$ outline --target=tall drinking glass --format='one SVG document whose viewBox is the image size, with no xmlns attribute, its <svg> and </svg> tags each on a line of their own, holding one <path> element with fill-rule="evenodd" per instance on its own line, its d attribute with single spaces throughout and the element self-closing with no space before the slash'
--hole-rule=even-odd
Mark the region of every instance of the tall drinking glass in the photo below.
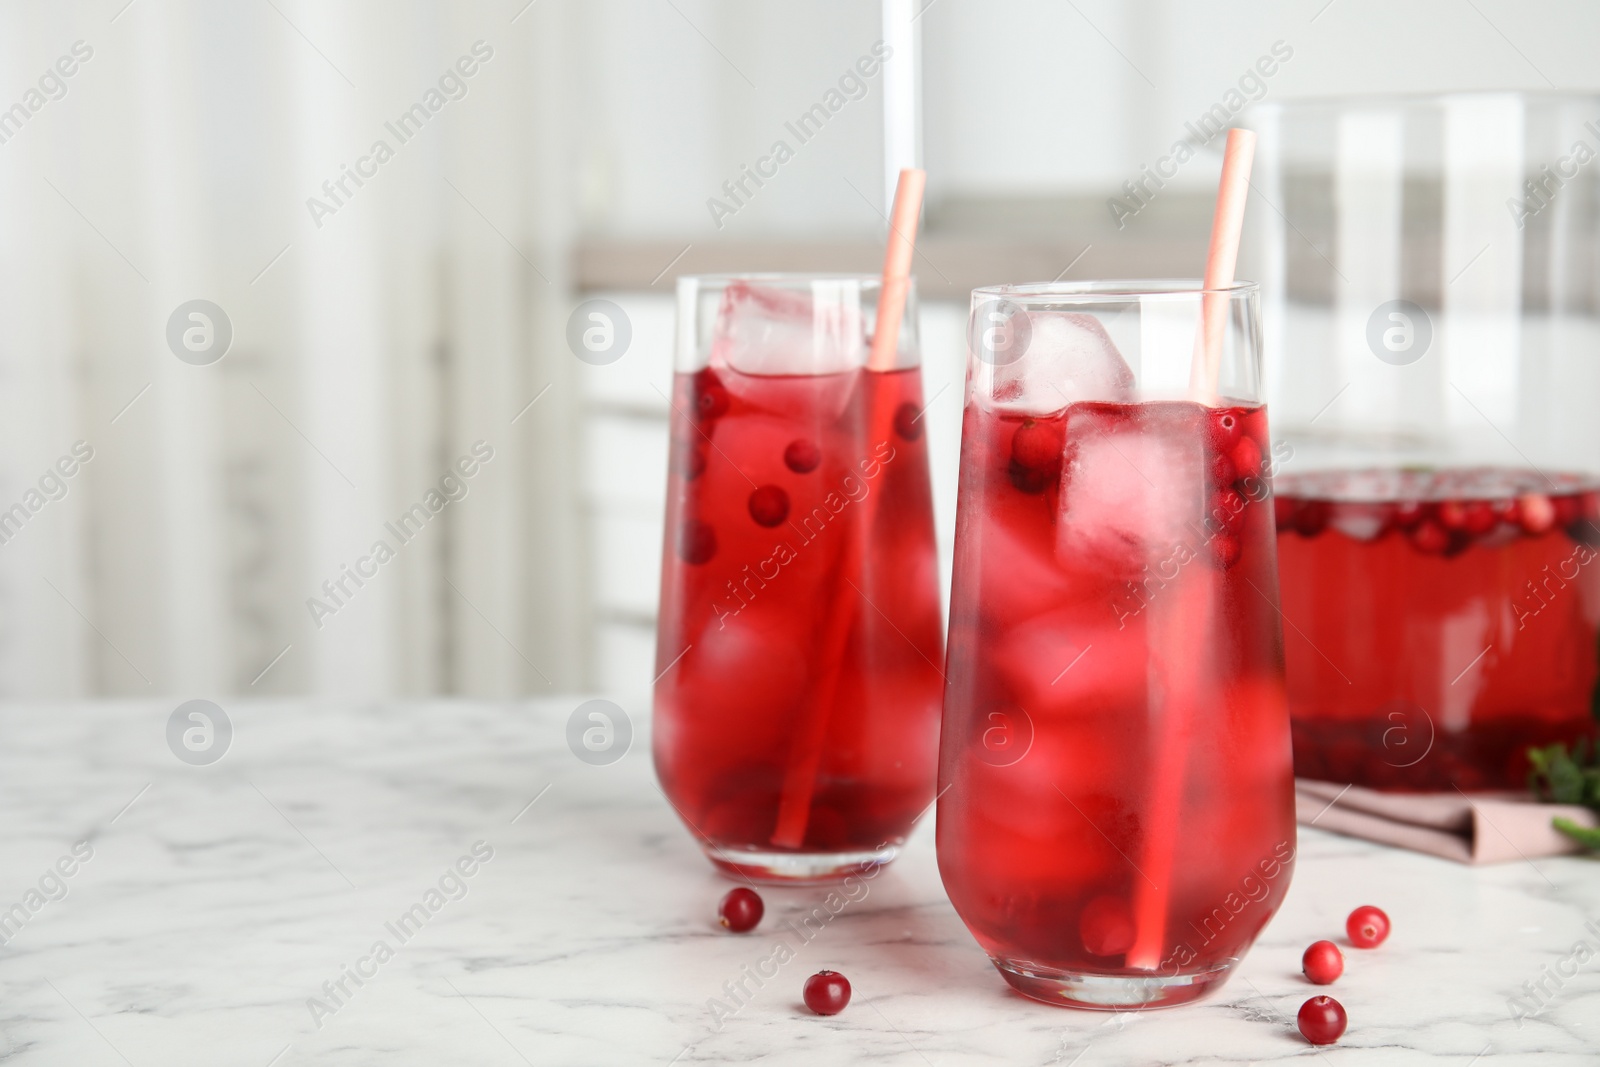
<svg viewBox="0 0 1600 1067">
<path fill-rule="evenodd" d="M 1288 887 L 1296 849 L 1290 740 L 1277 587 L 1268 433 L 1261 389 L 1257 294 L 1251 282 L 1203 294 L 1198 283 L 1142 281 L 996 287 L 973 293 L 939 783 L 938 860 L 949 899 L 1006 980 L 1023 994 L 1050 1003 L 1108 1010 L 1188 1001 L 1225 978 L 1276 911 Z M 1200 341 L 1203 297 L 1223 319 L 1217 387 L 1191 382 L 1192 358 Z"/>
<path fill-rule="evenodd" d="M 933 799 L 942 655 L 939 602 L 914 291 L 909 289 L 895 368 L 880 372 L 866 368 L 880 286 L 876 276 L 757 276 L 681 278 L 655 693 L 654 754 L 662 789 L 712 861 L 723 872 L 769 882 L 823 881 L 892 859 L 916 817 Z"/>
</svg>

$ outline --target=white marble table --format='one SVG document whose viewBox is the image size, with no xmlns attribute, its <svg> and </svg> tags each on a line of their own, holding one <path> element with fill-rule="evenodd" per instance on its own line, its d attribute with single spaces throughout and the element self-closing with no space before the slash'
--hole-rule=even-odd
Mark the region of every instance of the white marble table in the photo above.
<svg viewBox="0 0 1600 1067">
<path fill-rule="evenodd" d="M 0 1062 L 29 1065 L 508 1064 L 878 1063 L 933 1067 L 979 1064 L 1238 1064 L 1317 1056 L 1325 1064 L 1591 1064 L 1600 1060 L 1600 955 L 1555 984 L 1547 1010 L 1518 1026 L 1506 999 L 1559 965 L 1600 915 L 1600 862 L 1570 858 L 1475 870 L 1312 831 L 1302 834 L 1300 865 L 1286 905 L 1232 981 L 1207 1002 L 1162 1012 L 1108 1015 L 1044 1007 L 1010 993 L 946 903 L 935 869 L 931 826 L 921 826 L 904 855 L 718 1030 L 706 1002 L 771 951 L 773 924 L 815 905 L 821 890 L 767 891 L 768 918 L 754 935 L 734 936 L 715 928 L 711 911 L 727 884 L 713 874 L 654 787 L 640 702 L 632 752 L 609 767 L 580 763 L 563 739 L 571 702 L 392 705 L 227 704 L 235 732 L 228 754 L 213 766 L 186 766 L 169 751 L 164 732 L 173 704 L 11 706 L 0 710 L 0 911 L 21 902 L 26 919 L 0 950 Z M 1350 907 L 1372 901 L 1390 911 L 1396 932 L 1379 952 L 1354 953 L 1335 991 L 1352 1018 L 1342 1044 L 1319 1052 L 1300 1041 L 1291 1019 L 1311 989 L 1298 974 L 1299 953 L 1314 938 L 1337 935 Z M 798 1006 L 802 979 L 827 965 L 854 982 L 854 1002 L 838 1017 L 816 1018 Z M 369 974 L 326 1016 L 307 1007 L 349 965 Z M 425 894 L 481 840 L 470 878 L 447 879 L 434 913 Z M 396 934 L 388 926 L 418 902 L 427 918 Z M 367 955 L 380 938 L 396 950 L 381 962 Z"/>
</svg>

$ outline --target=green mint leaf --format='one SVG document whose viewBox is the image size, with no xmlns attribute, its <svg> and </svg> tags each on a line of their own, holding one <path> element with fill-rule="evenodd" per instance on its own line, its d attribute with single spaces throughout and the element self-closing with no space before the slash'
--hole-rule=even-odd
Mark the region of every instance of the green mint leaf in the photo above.
<svg viewBox="0 0 1600 1067">
<path fill-rule="evenodd" d="M 1552 827 L 1572 838 L 1589 850 L 1600 850 L 1600 829 L 1581 827 L 1570 819 L 1563 817 L 1557 817 L 1552 820 Z"/>
</svg>

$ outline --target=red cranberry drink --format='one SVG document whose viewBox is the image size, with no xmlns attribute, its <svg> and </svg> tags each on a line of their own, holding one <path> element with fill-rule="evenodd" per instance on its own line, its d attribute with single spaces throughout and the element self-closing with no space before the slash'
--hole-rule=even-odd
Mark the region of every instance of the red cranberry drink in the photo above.
<svg viewBox="0 0 1600 1067">
<path fill-rule="evenodd" d="M 1133 293 L 1026 288 L 998 291 L 1027 318 L 1027 353 L 994 367 L 975 341 L 964 422 L 941 765 L 938 851 L 943 882 L 956 909 L 1008 982 L 1025 994 L 1052 1003 L 1109 1009 L 1179 1003 L 1226 976 L 1276 910 L 1288 887 L 1296 842 L 1270 491 L 1263 468 L 1269 442 L 1264 407 L 1248 398 L 1200 404 L 1165 386 L 1153 349 L 1164 335 Z M 1244 369 L 1222 383 L 1247 397 L 1254 395 L 1251 338 L 1230 337 Z M 1112 344 L 1102 319 L 1142 340 L 1138 380 Z M 1241 322 L 1254 313 L 1253 286 L 1235 297 Z M 1193 315 L 1173 339 L 1186 363 Z M 1095 313 L 1072 313 L 1075 301 L 1093 301 Z"/>
<path fill-rule="evenodd" d="M 718 867 L 763 881 L 830 879 L 892 857 L 917 815 L 933 800 L 942 653 L 935 550 L 919 368 L 913 363 L 881 374 L 861 366 L 874 282 L 864 279 L 766 279 L 714 283 L 690 278 L 690 300 L 717 300 L 706 366 L 676 374 L 655 695 L 655 763 L 664 792 Z M 903 335 L 914 345 L 912 316 Z"/>
<path fill-rule="evenodd" d="M 1379 788 L 1427 790 L 1522 788 L 1527 778 L 1526 747 L 1591 736 L 1600 699 L 1600 492 L 1593 477 L 1498 468 L 1430 470 L 1344 470 L 1285 476 L 1278 483 L 1277 511 L 1283 607 L 1294 627 L 1285 635 L 1297 774 Z"/>
</svg>

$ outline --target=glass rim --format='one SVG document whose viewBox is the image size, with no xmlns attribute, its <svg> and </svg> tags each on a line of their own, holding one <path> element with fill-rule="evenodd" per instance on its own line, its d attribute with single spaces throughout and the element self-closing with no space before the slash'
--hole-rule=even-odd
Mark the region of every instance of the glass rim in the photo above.
<svg viewBox="0 0 1600 1067">
<path fill-rule="evenodd" d="M 794 272 L 769 271 L 765 272 L 725 272 L 679 275 L 678 283 L 692 282 L 698 287 L 729 284 L 738 281 L 751 281 L 786 284 L 802 284 L 814 281 L 854 281 L 865 284 L 881 284 L 883 280 L 882 274 L 863 272 Z M 909 278 L 914 285 L 915 274 Z"/>
<path fill-rule="evenodd" d="M 1401 108 L 1439 107 L 1453 101 L 1500 98 L 1514 98 L 1531 103 L 1548 104 L 1585 102 L 1592 103 L 1600 98 L 1600 91 L 1591 90 L 1535 89 L 1464 89 L 1454 90 L 1384 93 L 1380 92 L 1349 95 L 1318 95 L 1282 100 L 1263 100 L 1250 102 L 1242 116 L 1247 120 L 1253 113 L 1310 111 L 1331 109 L 1344 110 L 1359 110 L 1382 106 Z"/>
<path fill-rule="evenodd" d="M 974 298 L 1039 300 L 1044 299 L 1084 302 L 1150 297 L 1220 295 L 1235 297 L 1259 293 L 1259 283 L 1242 279 L 1224 287 L 1206 288 L 1202 279 L 1186 278 L 1156 278 L 1152 279 L 1105 279 L 1065 282 L 1011 283 L 976 288 L 972 291 Z"/>
</svg>

